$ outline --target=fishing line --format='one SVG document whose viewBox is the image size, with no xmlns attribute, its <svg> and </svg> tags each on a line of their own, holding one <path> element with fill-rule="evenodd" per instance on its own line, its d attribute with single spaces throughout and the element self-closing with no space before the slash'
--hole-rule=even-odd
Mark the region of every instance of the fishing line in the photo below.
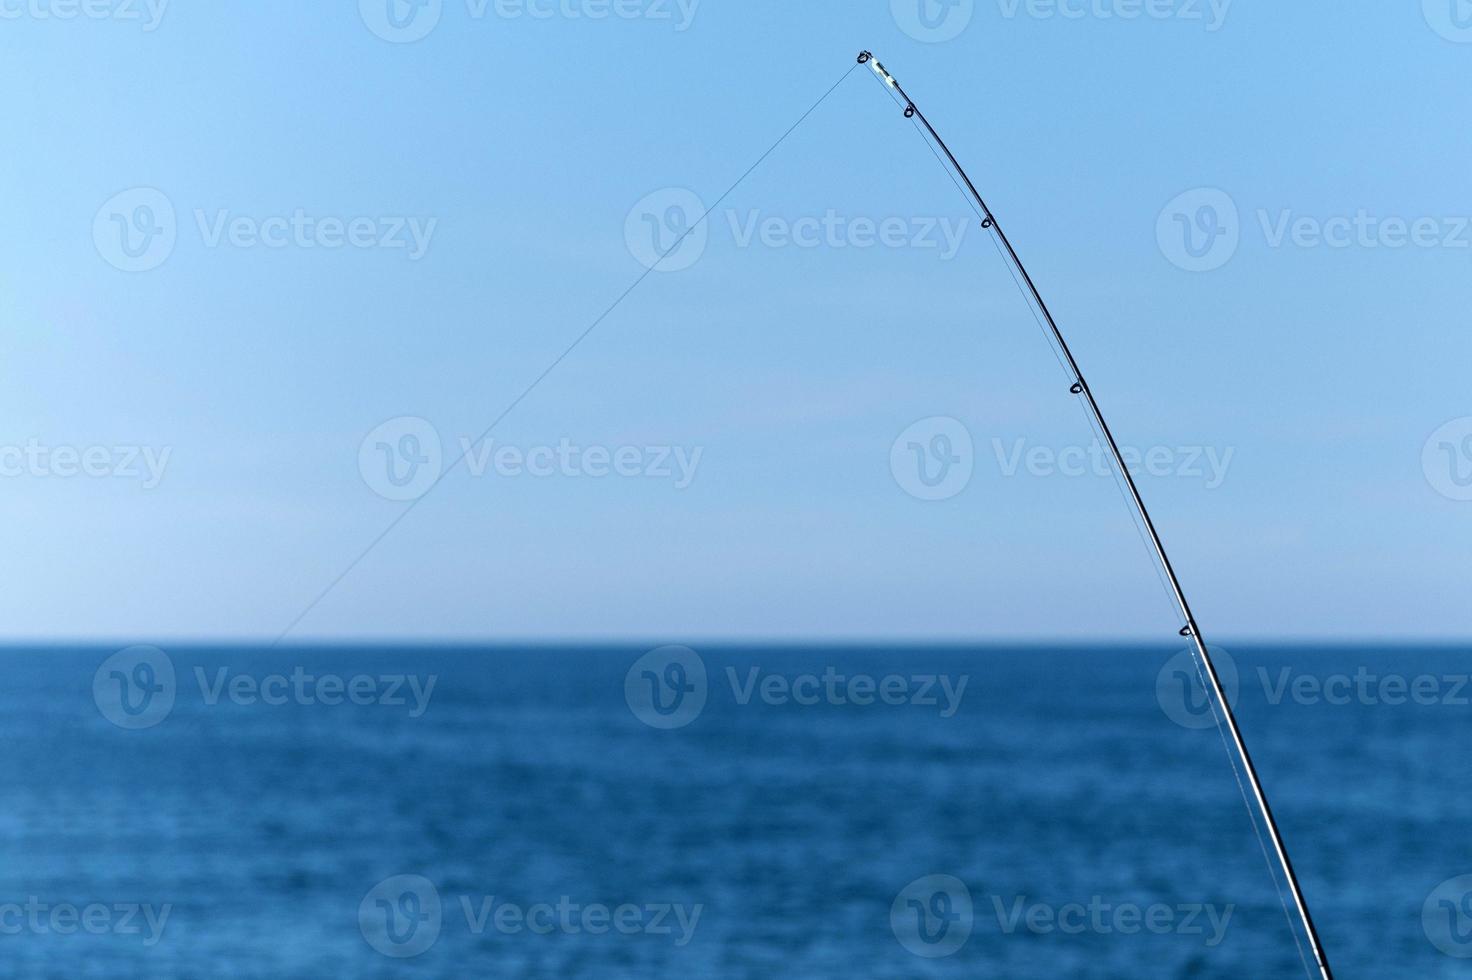
<svg viewBox="0 0 1472 980">
<path fill-rule="evenodd" d="M 1067 365 L 1033 300 L 1003 250 L 993 227 L 989 237 L 1055 360 L 1067 378 L 1072 376 Z M 1127 492 L 1112 465 L 1108 471 L 1123 502 L 1132 524 L 1149 558 L 1149 565 L 1163 591 L 1172 616 L 1177 612 L 1170 588 L 1152 552 L 1146 531 L 1129 500 Z M 924 144 L 973 212 L 984 221 L 986 217 L 971 199 L 952 168 L 947 165 L 931 139 L 912 115 L 906 115 Z M 1091 413 L 1080 403 L 1080 409 L 1102 449 L 1103 438 Z M 892 89 L 875 75 L 874 79 L 897 106 L 905 106 Z"/>
<path fill-rule="evenodd" d="M 1212 714 L 1215 727 L 1249 818 L 1249 822 L 1264 859 L 1306 975 L 1312 975 L 1299 934 L 1299 926 L 1294 922 L 1282 885 L 1280 873 L 1272 862 L 1259 816 L 1251 804 L 1239 763 L 1228 742 L 1225 720 L 1217 710 L 1213 693 L 1207 682 L 1198 651 L 1191 648 L 1192 662 L 1206 702 Z M 1147 532 L 1130 501 L 1127 489 L 1115 467 L 1110 465 L 1109 472 L 1141 543 L 1149 555 L 1151 547 Z M 1047 329 L 1022 284 L 1006 259 L 1001 244 L 993 234 L 993 244 L 1012 274 L 1012 278 L 1039 327 L 1047 334 Z M 1173 594 L 1159 563 L 1151 555 L 1150 565 L 1172 613 L 1176 612 Z M 1093 414 L 1080 401 L 1079 408 L 1096 439 L 1102 442 L 1104 436 Z M 1056 357 L 1056 348 L 1050 343 Z"/>
<path fill-rule="evenodd" d="M 1272 862 L 1260 820 L 1250 801 L 1239 764 L 1229 745 L 1224 721 L 1217 709 L 1197 652 L 1192 648 L 1192 662 L 1234 778 L 1288 925 L 1306 975 L 1312 976 L 1299 934 L 1282 887 L 1280 874 Z M 1173 594 L 1159 563 L 1154 560 L 1147 532 L 1129 499 L 1128 491 L 1115 467 L 1111 465 L 1108 472 L 1128 515 L 1172 616 L 1176 611 Z M 1055 358 L 1066 373 L 1067 368 L 1033 301 L 1006 256 L 996 235 L 992 234 L 990 239 Z M 912 124 L 954 185 L 964 196 L 965 192 L 951 169 L 947 167 L 929 138 L 912 118 Z M 1101 446 L 1104 438 L 1092 413 L 1080 401 L 1079 409 L 1096 440 Z"/>
<path fill-rule="evenodd" d="M 992 234 L 991 241 L 1004 260 L 1005 265 L 1041 332 L 1050 351 L 1066 376 L 1070 373 L 1067 365 L 1019 279 L 1001 251 L 1001 245 Z M 986 217 L 968 195 L 951 167 L 947 166 L 939 151 L 912 115 L 906 115 L 924 144 L 970 208 L 984 222 Z M 906 105 L 875 75 L 875 80 L 897 105 Z"/>
<path fill-rule="evenodd" d="M 1307 976 L 1312 976 L 1277 870 L 1272 863 L 1260 821 L 1250 802 L 1239 764 L 1229 746 L 1224 721 L 1216 708 L 1214 699 L 1203 672 L 1198 654 L 1192 649 L 1192 662 L 1241 797 L 1278 898 Z M 1172 616 L 1176 611 L 1171 589 L 1159 564 L 1153 557 L 1147 532 L 1129 499 L 1128 492 L 1115 467 L 1111 465 L 1108 472 L 1130 519 L 1131 525 L 1147 555 L 1148 561 Z M 992 235 L 991 240 L 1007 268 L 1013 281 L 1060 366 L 1067 370 L 1033 302 L 1006 257 L 996 236 Z M 1079 409 L 1096 440 L 1102 445 L 1104 437 L 1093 414 L 1080 402 Z M 917 124 L 917 129 L 937 160 L 945 164 Z M 959 190 L 961 186 L 947 166 L 945 171 Z"/>
<path fill-rule="evenodd" d="M 1228 743 L 1225 721 L 1217 710 L 1214 697 L 1208 684 L 1197 652 L 1192 649 L 1192 662 L 1212 716 L 1255 836 L 1286 919 L 1306 976 L 1313 976 L 1277 870 L 1272 862 L 1260 820 L 1251 803 L 1239 764 Z M 1173 616 L 1177 611 L 1174 594 L 1158 561 L 1154 559 L 1153 550 L 1147 531 L 1130 500 L 1127 489 L 1116 467 L 1110 464 L 1108 471 L 1130 518 L 1131 524 L 1150 559 L 1149 563 Z M 989 237 L 1060 368 L 1071 378 L 1071 373 L 1035 302 L 1004 251 L 993 221 Z M 970 199 L 952 167 L 947 166 L 938 149 L 910 112 L 906 116 L 927 148 L 976 215 L 985 222 L 985 216 Z M 1106 435 L 1100 430 L 1098 421 L 1083 403 L 1079 401 L 1079 408 L 1097 442 L 1102 446 Z M 906 106 L 876 74 L 875 79 L 897 105 Z"/>
<path fill-rule="evenodd" d="M 1024 298 L 1041 325 L 1043 319 L 1072 380 L 1071 393 L 1087 403 L 1085 414 L 1111 453 L 1115 478 L 1138 517 L 1137 530 L 1142 528 L 1158 562 L 1157 573 L 1169 582 L 1168 589 L 1186 624 L 1179 633 L 1193 641 L 1197 672 L 1222 741 L 1230 731 L 1242 769 L 1233 761 L 1233 773 L 1247 805 L 1252 825 L 1265 856 L 1267 847 L 1241 778 L 1244 773 L 1253 788 L 1263 825 L 1271 837 L 1281 869 L 1291 891 L 1322 980 L 1334 980 L 1328 961 L 1277 823 L 1218 674 L 1181 585 L 1122 452 L 1105 419 L 1101 407 L 1037 287 L 996 218 L 961 165 L 932 124 L 897 81 L 869 51 L 863 51 L 858 58 L 859 64 L 871 63 L 876 79 L 892 91 L 891 99 L 902 105 L 905 118 L 911 120 L 933 140 L 932 153 L 938 146 L 953 169 L 952 180 L 959 189 L 962 183 L 982 215 L 982 227 L 993 231 L 993 239 L 1020 289 L 1025 282 Z M 1293 936 L 1306 972 L 1312 977 L 1296 928 Z M 1286 913 L 1288 907 L 1276 875 L 1272 878 Z"/>
<path fill-rule="evenodd" d="M 686 238 L 705 223 L 711 214 L 827 100 L 857 68 L 857 63 L 847 69 L 819 99 L 815 102 L 728 187 L 683 234 L 640 275 L 600 314 L 565 347 L 495 418 L 433 481 L 422 494 L 415 498 L 347 564 L 277 636 L 269 648 L 277 647 L 411 512 L 441 484 L 506 417 L 535 389 L 671 255 L 675 253 Z"/>
<path fill-rule="evenodd" d="M 1250 822 L 1286 919 L 1306 976 L 1312 978 L 1312 972 L 1300 938 L 1298 924 L 1294 922 L 1282 885 L 1279 872 L 1272 862 L 1258 816 L 1252 808 L 1238 762 L 1228 743 L 1225 722 L 1217 710 L 1214 696 L 1206 678 L 1198 653 L 1192 649 L 1192 661 L 1207 704 L 1212 713 L 1216 728 L 1243 801 L 1248 813 Z"/>
<path fill-rule="evenodd" d="M 1107 470 L 1130 518 L 1131 523 L 1147 553 L 1148 562 L 1160 586 L 1173 618 L 1178 611 L 1175 605 L 1171 589 L 1158 563 L 1154 559 L 1146 528 L 1141 523 L 1129 498 L 1127 489 L 1112 463 Z M 1105 436 L 1099 431 L 1096 421 L 1086 407 L 1080 404 L 1079 408 L 1096 440 L 1102 445 Z"/>
</svg>

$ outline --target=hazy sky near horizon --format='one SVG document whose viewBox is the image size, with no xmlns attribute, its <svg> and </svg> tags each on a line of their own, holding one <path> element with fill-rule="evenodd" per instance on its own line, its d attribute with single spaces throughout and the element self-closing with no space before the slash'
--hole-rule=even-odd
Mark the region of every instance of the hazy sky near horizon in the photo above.
<svg viewBox="0 0 1472 980">
<path fill-rule="evenodd" d="M 1454 1 L 1358 6 L 1182 0 L 904 0 L 794 5 L 763 0 L 382 0 L 224 5 L 99 0 L 80 15 L 63 0 L 0 4 L 8 150 L 0 164 L 8 230 L 0 239 L 0 501 L 8 517 L 0 603 L 10 637 L 273 638 L 307 610 L 291 637 L 630 638 L 677 642 L 717 637 L 968 638 L 1172 636 L 1179 624 L 1075 399 L 989 237 L 910 124 L 866 70 L 858 70 L 563 360 L 558 357 L 850 66 L 861 47 L 877 51 L 966 162 L 1057 314 L 1121 441 L 1141 458 L 1140 482 L 1206 630 L 1221 636 L 1456 636 L 1472 631 L 1467 569 L 1472 547 L 1472 227 L 1472 144 L 1463 97 L 1472 79 L 1472 21 Z M 490 442 L 424 494 L 428 482 L 496 419 Z"/>
</svg>

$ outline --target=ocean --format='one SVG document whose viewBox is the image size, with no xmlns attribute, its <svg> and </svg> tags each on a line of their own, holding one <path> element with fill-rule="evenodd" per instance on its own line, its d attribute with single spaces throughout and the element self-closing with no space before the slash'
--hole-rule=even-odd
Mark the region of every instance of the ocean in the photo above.
<svg viewBox="0 0 1472 980">
<path fill-rule="evenodd" d="M 7 649 L 0 695 L 0 961 L 10 977 L 287 978 L 353 977 L 708 978 L 1292 978 L 1306 973 L 1222 741 L 1171 646 L 695 646 L 691 648 L 414 647 Z M 1461 647 L 1241 645 L 1225 650 L 1239 677 L 1238 711 L 1337 974 L 1351 980 L 1462 977 L 1472 964 L 1472 798 L 1467 789 L 1472 653 Z"/>
</svg>

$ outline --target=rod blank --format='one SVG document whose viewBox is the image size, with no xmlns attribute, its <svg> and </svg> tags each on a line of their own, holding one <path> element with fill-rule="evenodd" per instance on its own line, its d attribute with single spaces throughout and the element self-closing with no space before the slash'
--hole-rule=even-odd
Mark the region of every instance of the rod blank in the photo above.
<svg viewBox="0 0 1472 980">
<path fill-rule="evenodd" d="M 1043 297 L 990 208 L 944 140 L 895 78 L 866 50 L 857 57 L 860 64 L 872 62 L 874 72 L 904 100 L 906 118 L 917 117 L 956 172 L 983 214 L 982 227 L 993 230 L 1041 313 L 1075 380 L 1070 391 L 1084 398 L 1128 490 L 1129 496 L 1147 531 L 1153 551 L 1170 584 L 1171 591 L 1185 621 L 1180 635 L 1191 638 L 1212 690 L 1222 712 L 1237 753 L 1248 776 L 1259 811 L 1269 831 L 1277 858 L 1288 882 L 1322 980 L 1334 978 L 1307 903 L 1272 810 L 1217 671 L 1179 579 L 1169 559 L 1162 540 L 1096 398 Z"/>
</svg>

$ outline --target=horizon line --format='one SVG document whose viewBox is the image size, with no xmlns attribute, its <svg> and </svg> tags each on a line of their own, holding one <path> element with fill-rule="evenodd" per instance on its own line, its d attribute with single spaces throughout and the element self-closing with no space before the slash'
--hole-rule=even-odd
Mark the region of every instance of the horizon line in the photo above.
<svg viewBox="0 0 1472 980">
<path fill-rule="evenodd" d="M 652 638 L 636 636 L 466 636 L 462 635 L 408 636 L 309 635 L 281 642 L 271 637 L 225 636 L 194 636 L 182 635 L 153 637 L 85 636 L 75 637 L 37 636 L 0 637 L 0 650 L 37 646 L 83 648 L 173 645 L 210 648 L 259 647 L 263 650 L 320 647 L 399 648 L 417 646 L 482 649 L 528 648 L 656 648 L 664 646 L 833 648 L 838 646 L 915 648 L 920 647 L 1163 647 L 1190 643 L 1187 637 L 1110 636 L 1093 638 L 1076 636 L 900 636 L 808 635 L 786 636 L 721 636 Z M 1237 645 L 1241 646 L 1358 647 L 1398 644 L 1418 647 L 1472 645 L 1472 638 L 1451 636 L 1399 635 L 1336 636 L 1292 634 L 1288 635 L 1226 636 L 1219 640 L 1208 640 L 1208 646 Z"/>
</svg>

